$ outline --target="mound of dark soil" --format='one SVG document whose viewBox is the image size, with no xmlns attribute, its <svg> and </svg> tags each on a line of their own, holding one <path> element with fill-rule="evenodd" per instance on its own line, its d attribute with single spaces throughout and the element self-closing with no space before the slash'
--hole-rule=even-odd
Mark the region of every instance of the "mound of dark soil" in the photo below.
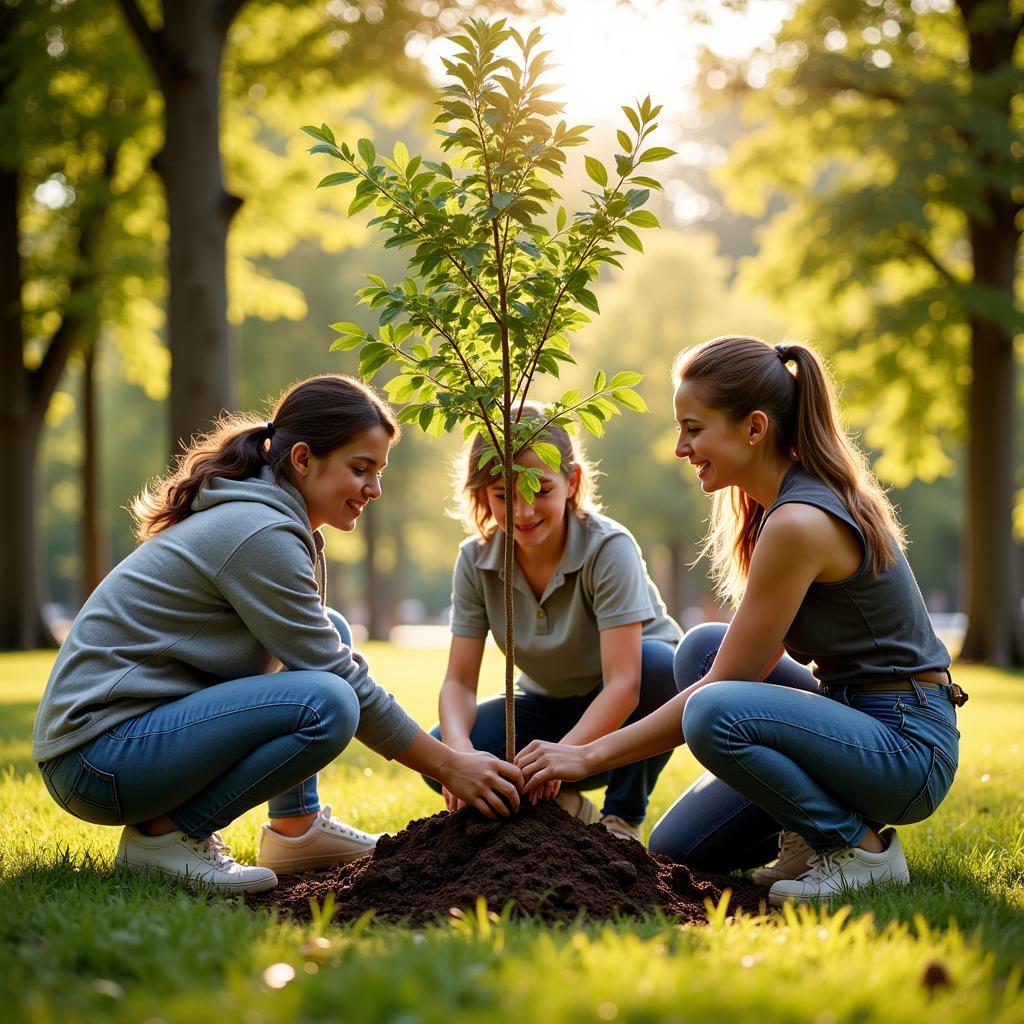
<svg viewBox="0 0 1024 1024">
<path fill-rule="evenodd" d="M 638 842 L 616 838 L 600 825 L 585 825 L 550 801 L 525 806 L 508 820 L 488 821 L 471 808 L 414 821 L 398 835 L 382 837 L 372 855 L 336 869 L 282 879 L 277 890 L 245 898 L 248 906 L 279 909 L 298 919 L 310 918 L 310 901 L 321 904 L 333 891 L 337 909 L 335 921 L 351 921 L 372 910 L 379 920 L 419 926 L 450 914 L 452 909 L 472 909 L 481 895 L 491 910 L 498 912 L 511 900 L 515 916 L 533 916 L 549 922 L 572 921 L 582 914 L 589 920 L 609 919 L 617 915 L 638 917 L 658 909 L 684 923 L 706 922 L 705 898 L 718 902 L 725 887 L 733 890 L 729 908 L 758 913 L 766 899 L 765 890 L 736 878 L 701 874 L 651 854 Z"/>
</svg>

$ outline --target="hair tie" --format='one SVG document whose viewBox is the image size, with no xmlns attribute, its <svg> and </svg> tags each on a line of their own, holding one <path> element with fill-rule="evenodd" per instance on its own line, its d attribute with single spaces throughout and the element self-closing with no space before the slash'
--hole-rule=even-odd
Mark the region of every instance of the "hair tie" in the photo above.
<svg viewBox="0 0 1024 1024">
<path fill-rule="evenodd" d="M 276 429 L 274 423 L 268 420 L 265 425 L 265 429 L 267 434 L 267 439 L 271 440 L 274 434 Z"/>
<path fill-rule="evenodd" d="M 776 344 L 774 347 L 776 353 L 784 364 L 791 358 L 788 347 L 783 344 Z"/>
</svg>

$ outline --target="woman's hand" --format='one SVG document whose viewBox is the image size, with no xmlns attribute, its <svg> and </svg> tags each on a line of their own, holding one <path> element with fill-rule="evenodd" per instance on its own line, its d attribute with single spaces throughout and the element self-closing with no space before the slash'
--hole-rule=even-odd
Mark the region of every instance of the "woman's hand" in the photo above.
<svg viewBox="0 0 1024 1024">
<path fill-rule="evenodd" d="M 442 787 L 442 794 L 446 805 L 446 809 L 450 814 L 462 809 L 466 805 L 465 801 L 456 796 L 446 787 Z"/>
<path fill-rule="evenodd" d="M 525 784 L 523 776 L 518 767 L 500 760 L 490 753 L 478 751 L 453 751 L 443 768 L 440 779 L 449 811 L 470 804 L 487 818 L 507 817 L 521 805 L 519 795 Z"/>
<path fill-rule="evenodd" d="M 532 806 L 536 806 L 540 802 L 544 800 L 552 800 L 558 795 L 561 785 L 561 780 L 556 779 L 543 784 L 535 789 L 529 792 L 528 797 Z"/>
<path fill-rule="evenodd" d="M 521 770 L 527 785 L 523 792 L 529 794 L 551 782 L 572 781 L 582 780 L 592 774 L 586 764 L 586 746 L 578 746 L 534 740 L 518 753 L 514 762 Z"/>
</svg>

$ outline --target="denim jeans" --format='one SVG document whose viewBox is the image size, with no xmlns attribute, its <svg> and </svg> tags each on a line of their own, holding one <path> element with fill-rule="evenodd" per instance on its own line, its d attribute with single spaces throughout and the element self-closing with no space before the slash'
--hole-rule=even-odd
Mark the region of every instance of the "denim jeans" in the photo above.
<svg viewBox="0 0 1024 1024">
<path fill-rule="evenodd" d="M 616 815 L 629 822 L 638 824 L 644 820 L 651 791 L 670 756 L 669 752 L 573 783 L 574 788 L 589 789 L 607 785 L 603 814 Z M 517 693 L 514 700 L 517 748 L 521 749 L 533 740 L 558 741 L 575 725 L 600 691 L 600 685 L 588 694 L 566 698 L 554 698 L 532 693 Z M 645 640 L 642 644 L 642 660 L 639 704 L 624 724 L 629 724 L 651 713 L 677 694 L 672 668 L 674 648 L 667 641 Z M 470 738 L 475 749 L 505 757 L 505 696 L 498 696 L 479 703 Z M 440 787 L 434 780 L 424 777 L 429 786 L 439 791 Z M 442 738 L 439 724 L 432 731 L 433 737 Z"/>
<path fill-rule="evenodd" d="M 316 773 L 341 753 L 354 736 L 359 718 L 359 702 L 352 688 L 332 672 L 286 671 L 217 683 L 178 700 L 170 701 L 117 726 L 79 748 L 40 764 L 45 784 L 57 803 L 74 816 L 100 825 L 135 824 L 165 815 L 187 835 L 204 839 L 255 805 L 268 801 L 270 818 L 296 816 L 320 810 Z M 348 645 L 352 634 L 346 621 L 334 611 L 327 612 Z"/>
<path fill-rule="evenodd" d="M 682 795 L 653 829 L 650 849 L 709 870 L 723 871 L 756 866 L 774 858 L 779 828 L 799 833 L 815 851 L 854 846 L 862 840 L 869 826 L 912 823 L 930 816 L 949 790 L 959 759 L 955 708 L 942 689 L 914 685 L 914 690 L 861 693 L 852 687 L 835 697 L 819 694 L 811 672 L 785 656 L 764 682 L 722 681 L 698 690 L 687 703 L 683 720 L 684 736 L 696 759 L 710 771 Z M 707 673 L 724 636 L 724 624 L 707 624 L 689 632 L 676 654 L 676 680 L 681 690 Z"/>
</svg>

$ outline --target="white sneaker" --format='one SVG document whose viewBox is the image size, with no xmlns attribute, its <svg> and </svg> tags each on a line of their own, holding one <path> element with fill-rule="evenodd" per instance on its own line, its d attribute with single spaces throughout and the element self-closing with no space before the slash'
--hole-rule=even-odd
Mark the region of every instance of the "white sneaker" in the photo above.
<svg viewBox="0 0 1024 1024">
<path fill-rule="evenodd" d="M 594 803 L 577 790 L 563 787 L 559 791 L 555 798 L 555 802 L 572 816 L 587 824 L 593 823 L 599 819 L 599 812 Z"/>
<path fill-rule="evenodd" d="M 616 815 L 604 815 L 600 820 L 600 824 L 604 826 L 611 834 L 620 839 L 631 839 L 642 843 L 642 825 L 628 822 Z"/>
<path fill-rule="evenodd" d="M 382 833 L 372 834 L 361 831 L 332 817 L 330 805 L 325 805 L 308 830 L 299 837 L 288 837 L 275 832 L 269 824 L 261 828 L 257 864 L 284 874 L 296 873 L 344 864 L 371 853 Z"/>
<path fill-rule="evenodd" d="M 779 906 L 787 900 L 802 902 L 813 900 L 826 902 L 849 891 L 870 885 L 909 884 L 909 872 L 898 836 L 893 829 L 887 829 L 880 834 L 880 838 L 887 843 L 886 849 L 878 854 L 855 848 L 848 848 L 814 855 L 810 858 L 809 870 L 796 879 L 775 881 L 769 892 L 769 903 Z"/>
<path fill-rule="evenodd" d="M 768 887 L 780 880 L 797 878 L 808 870 L 810 859 L 814 853 L 803 838 L 794 832 L 784 830 L 779 833 L 778 858 L 775 864 L 754 870 L 751 874 L 751 880 L 757 885 Z"/>
<path fill-rule="evenodd" d="M 115 860 L 116 864 L 139 871 L 155 870 L 170 876 L 184 878 L 191 882 L 241 893 L 257 893 L 275 888 L 278 882 L 276 874 L 269 868 L 241 865 L 231 857 L 218 832 L 206 840 L 193 838 L 177 830 L 161 836 L 149 836 L 133 826 L 124 826 Z"/>
</svg>

